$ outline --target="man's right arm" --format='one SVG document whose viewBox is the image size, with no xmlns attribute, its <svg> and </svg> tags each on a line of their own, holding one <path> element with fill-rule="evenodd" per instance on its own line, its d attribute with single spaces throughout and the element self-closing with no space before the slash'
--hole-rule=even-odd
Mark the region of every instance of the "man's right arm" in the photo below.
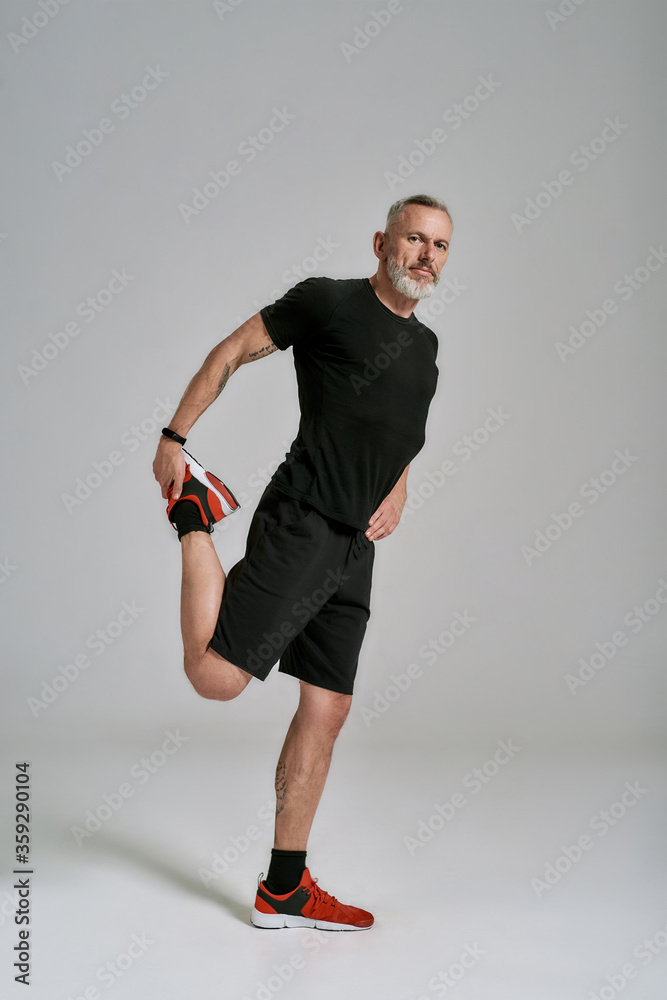
<svg viewBox="0 0 667 1000">
<path fill-rule="evenodd" d="M 182 437 L 186 437 L 195 422 L 220 394 L 231 376 L 240 366 L 273 353 L 278 349 L 271 339 L 259 311 L 217 345 L 208 355 L 200 369 L 189 383 L 175 413 L 168 426 Z M 180 495 L 185 471 L 185 459 L 177 442 L 161 436 L 153 465 L 154 475 L 161 487 L 163 498 L 167 499 L 169 486 L 173 483 L 173 498 L 177 499 Z"/>
</svg>

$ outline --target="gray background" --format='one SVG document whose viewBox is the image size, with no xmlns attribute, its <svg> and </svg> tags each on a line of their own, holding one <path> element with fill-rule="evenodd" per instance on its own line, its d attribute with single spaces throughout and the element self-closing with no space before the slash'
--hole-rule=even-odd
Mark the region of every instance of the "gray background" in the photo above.
<svg viewBox="0 0 667 1000">
<path fill-rule="evenodd" d="M 429 416 L 426 446 L 410 467 L 411 508 L 392 538 L 377 543 L 372 615 L 360 662 L 353 707 L 337 748 L 341 763 L 398 754 L 406 769 L 392 796 L 399 803 L 412 776 L 464 755 L 451 783 L 508 738 L 522 745 L 522 761 L 570 761 L 574 775 L 589 761 L 618 762 L 618 780 L 608 777 L 609 795 L 592 781 L 575 804 L 562 777 L 556 806 L 546 778 L 535 778 L 551 817 L 569 820 L 534 848 L 541 864 L 641 768 L 627 762 L 660 760 L 664 728 L 664 629 L 667 571 L 662 532 L 664 503 L 664 268 L 639 272 L 632 296 L 620 289 L 665 238 L 664 162 L 665 4 L 586 1 L 552 24 L 556 3 L 406 1 L 358 52 L 345 49 L 385 3 L 245 1 L 233 6 L 201 2 L 87 2 L 70 0 L 22 45 L 9 37 L 41 8 L 32 2 L 4 4 L 2 19 L 3 210 L 0 220 L 4 311 L 1 559 L 7 804 L 11 799 L 14 760 L 33 760 L 35 823 L 43 823 L 43 844 L 71 826 L 177 725 L 226 772 L 252 745 L 268 747 L 247 811 L 271 796 L 273 763 L 295 702 L 296 682 L 274 672 L 227 706 L 199 700 L 182 674 L 178 608 L 180 550 L 150 469 L 164 413 L 151 423 L 157 400 L 175 403 L 213 345 L 300 279 L 292 267 L 335 277 L 370 276 L 377 267 L 370 243 L 392 200 L 423 191 L 445 199 L 455 219 L 451 252 L 435 295 L 416 312 L 438 334 L 440 382 Z M 265 473 L 281 460 L 299 421 L 290 351 L 243 368 L 192 431 L 188 446 L 241 497 L 244 509 L 213 536 L 226 570 L 239 558 Z M 234 157 L 241 172 L 188 223 L 178 208 Z M 115 127 L 60 180 L 53 166 L 106 116 Z M 76 314 L 80 302 L 106 288 L 115 268 L 133 278 L 89 324 Z M 529 564 L 523 550 L 576 500 L 583 513 Z M 556 347 L 610 298 L 617 310 L 562 361 Z M 244 139 L 268 126 L 277 108 L 295 117 L 250 162 L 238 151 Z M 566 681 L 621 629 L 627 641 L 573 693 Z M 142 610 L 98 656 L 87 638 L 116 619 L 124 601 Z M 111 107 L 144 78 L 148 66 L 167 74 L 123 120 Z M 78 505 L 63 499 L 114 452 L 119 465 Z M 427 659 L 423 647 L 448 629 L 457 612 L 475 621 L 450 647 Z M 467 461 L 460 445 L 498 407 L 508 416 Z M 82 330 L 37 371 L 36 352 L 77 317 Z M 402 180 L 396 169 L 438 127 L 448 136 Z M 583 171 L 575 151 L 601 137 L 607 118 L 623 125 Z M 591 504 L 581 487 L 611 468 L 618 451 L 631 457 Z M 51 697 L 45 688 L 84 652 L 91 663 Z M 646 843 L 653 843 L 660 794 L 655 782 L 645 803 Z M 428 790 L 395 824 L 408 831 L 431 809 Z M 541 190 L 541 211 L 519 231 L 513 220 Z M 543 187 L 567 168 L 573 182 L 549 199 Z M 414 973 L 395 995 L 418 995 L 429 975 Z M 494 93 L 478 103 L 470 99 L 481 77 L 494 80 Z M 407 691 L 394 686 L 411 663 L 420 668 Z M 177 808 L 164 771 L 158 779 L 166 807 Z M 319 242 L 337 245 L 321 263 L 311 257 Z M 634 607 L 647 605 L 641 627 L 624 620 Z M 196 784 L 198 770 L 179 759 L 184 781 Z M 63 998 L 87 979 L 61 981 Z M 444 481 L 437 473 L 449 459 L 456 467 Z M 450 111 L 468 99 L 465 121 Z M 613 971 L 614 950 L 599 971 Z M 136 995 L 118 982 L 115 995 Z"/>
</svg>

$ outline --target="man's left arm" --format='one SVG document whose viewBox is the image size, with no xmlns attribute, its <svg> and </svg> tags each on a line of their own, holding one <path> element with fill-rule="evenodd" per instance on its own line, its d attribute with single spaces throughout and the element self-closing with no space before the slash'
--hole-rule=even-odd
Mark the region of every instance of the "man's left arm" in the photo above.
<svg viewBox="0 0 667 1000">
<path fill-rule="evenodd" d="M 372 541 L 384 538 L 391 534 L 398 524 L 407 498 L 407 480 L 409 465 L 405 469 L 397 483 L 369 520 L 369 527 L 365 533 L 367 538 Z"/>
</svg>

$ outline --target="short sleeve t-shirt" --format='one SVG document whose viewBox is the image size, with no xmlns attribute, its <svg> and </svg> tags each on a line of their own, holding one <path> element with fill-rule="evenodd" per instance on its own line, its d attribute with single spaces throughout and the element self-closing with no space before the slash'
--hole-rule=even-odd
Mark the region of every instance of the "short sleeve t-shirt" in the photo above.
<svg viewBox="0 0 667 1000">
<path fill-rule="evenodd" d="M 292 346 L 301 415 L 297 436 L 272 480 L 286 494 L 306 501 L 324 514 L 365 532 L 369 519 L 424 444 L 426 418 L 439 376 L 435 361 L 438 347 L 436 335 L 413 315 L 400 318 L 379 300 L 368 278 L 338 279 L 311 277 L 295 285 L 282 297 L 259 311 L 274 344 L 283 351 Z"/>
</svg>

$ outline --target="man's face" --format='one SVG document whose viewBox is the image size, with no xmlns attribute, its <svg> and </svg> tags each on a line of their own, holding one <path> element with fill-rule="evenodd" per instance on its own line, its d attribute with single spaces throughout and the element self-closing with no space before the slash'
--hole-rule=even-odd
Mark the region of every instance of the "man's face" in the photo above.
<svg viewBox="0 0 667 1000">
<path fill-rule="evenodd" d="M 394 222 L 393 226 L 386 239 L 387 269 L 390 280 L 398 292 L 412 299 L 424 299 L 430 296 L 439 280 L 440 272 L 447 258 L 452 232 L 452 223 L 445 212 L 420 205 L 412 204 L 407 206 Z"/>
</svg>

